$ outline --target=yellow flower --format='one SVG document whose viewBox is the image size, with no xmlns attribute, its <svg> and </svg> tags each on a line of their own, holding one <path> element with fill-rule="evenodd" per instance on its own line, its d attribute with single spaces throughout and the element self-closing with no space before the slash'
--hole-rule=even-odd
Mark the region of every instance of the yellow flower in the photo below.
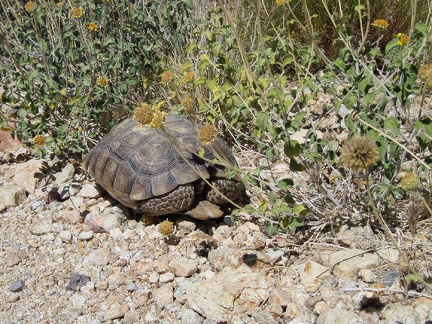
<svg viewBox="0 0 432 324">
<path fill-rule="evenodd" d="M 36 135 L 33 140 L 34 144 L 38 146 L 43 146 L 45 143 L 45 137 L 42 135 Z"/>
<path fill-rule="evenodd" d="M 192 97 L 188 96 L 186 96 L 182 101 L 181 103 L 186 110 L 188 111 L 192 109 L 193 108 L 193 104 L 194 102 Z"/>
<path fill-rule="evenodd" d="M 378 156 L 378 149 L 374 141 L 366 136 L 360 135 L 356 135 L 350 140 L 345 142 L 341 149 L 341 153 L 340 157 L 342 164 L 346 167 L 354 170 L 355 171 L 362 171 L 367 169 L 377 160 Z"/>
<path fill-rule="evenodd" d="M 372 27 L 373 26 L 379 29 L 384 29 L 388 28 L 389 24 L 386 20 L 382 19 L 378 19 L 376 20 L 372 23 Z"/>
<path fill-rule="evenodd" d="M 292 0 L 276 0 L 276 4 L 279 6 L 281 6 L 285 4 L 287 4 Z"/>
<path fill-rule="evenodd" d="M 174 223 L 167 220 L 165 220 L 159 224 L 158 229 L 159 233 L 160 233 L 165 236 L 169 236 L 169 235 L 173 234 L 174 230 Z"/>
<path fill-rule="evenodd" d="M 148 86 L 148 79 L 143 76 L 141 81 L 142 83 L 143 88 L 146 89 Z"/>
<path fill-rule="evenodd" d="M 397 45 L 401 46 L 405 46 L 409 41 L 409 37 L 404 33 L 399 33 L 397 34 L 398 38 Z"/>
<path fill-rule="evenodd" d="M 108 80 L 104 77 L 98 77 L 96 81 L 96 84 L 100 87 L 106 87 L 108 84 Z"/>
<path fill-rule="evenodd" d="M 78 19 L 82 18 L 82 17 L 84 13 L 84 11 L 82 7 L 75 7 L 71 9 L 72 17 L 76 19 Z"/>
<path fill-rule="evenodd" d="M 162 128 L 165 122 L 165 118 L 166 112 L 156 111 L 153 113 L 153 117 L 152 120 L 149 125 L 151 127 L 152 127 L 160 129 Z"/>
<path fill-rule="evenodd" d="M 90 22 L 87 26 L 86 29 L 91 32 L 96 32 L 98 29 L 98 24 L 94 22 Z"/>
<path fill-rule="evenodd" d="M 215 139 L 216 135 L 216 130 L 214 126 L 212 125 L 207 125 L 209 124 L 202 126 L 198 133 L 198 138 L 203 144 L 207 145 L 213 141 Z"/>
<path fill-rule="evenodd" d="M 28 1 L 30 2 L 27 2 L 25 6 L 25 10 L 29 13 L 33 13 L 37 10 L 37 6 L 36 2 L 32 1 Z"/>
<path fill-rule="evenodd" d="M 186 82 L 184 83 L 191 81 L 194 77 L 195 75 L 193 71 L 188 71 L 190 72 L 187 72 L 184 76 L 182 80 L 182 82 Z"/>
<path fill-rule="evenodd" d="M 153 118 L 153 111 L 152 107 L 145 103 L 141 103 L 140 107 L 136 108 L 133 115 L 133 119 L 142 126 L 150 124 Z"/>
<path fill-rule="evenodd" d="M 418 190 L 419 182 L 418 176 L 414 173 L 412 172 L 408 172 L 401 177 L 399 185 L 400 188 L 405 191 L 414 191 Z"/>
<path fill-rule="evenodd" d="M 165 71 L 160 75 L 161 79 L 160 83 L 166 85 L 171 81 L 172 81 L 174 77 L 174 73 L 171 71 Z"/>
<path fill-rule="evenodd" d="M 165 117 L 166 113 L 160 111 L 160 108 L 164 102 L 162 101 L 151 106 L 145 103 L 141 103 L 140 107 L 136 108 L 134 112 L 133 119 L 137 122 L 138 126 L 144 127 L 145 126 L 156 128 L 162 128 L 165 121 Z"/>
</svg>

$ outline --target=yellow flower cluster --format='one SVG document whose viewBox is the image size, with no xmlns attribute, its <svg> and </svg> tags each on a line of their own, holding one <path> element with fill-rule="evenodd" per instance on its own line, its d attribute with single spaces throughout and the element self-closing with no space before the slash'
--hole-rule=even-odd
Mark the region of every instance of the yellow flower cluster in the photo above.
<svg viewBox="0 0 432 324">
<path fill-rule="evenodd" d="M 281 6 L 285 4 L 287 4 L 292 0 L 276 0 L 276 4 L 279 6 Z"/>
<path fill-rule="evenodd" d="M 160 233 L 165 236 L 169 236 L 169 235 L 173 234 L 174 230 L 174 223 L 170 221 L 166 220 L 159 224 L 158 229 L 159 233 Z"/>
<path fill-rule="evenodd" d="M 71 9 L 71 13 L 73 18 L 78 19 L 82 18 L 82 17 L 84 13 L 84 11 L 82 7 L 75 7 Z"/>
<path fill-rule="evenodd" d="M 186 83 L 190 81 L 194 78 L 195 74 L 193 71 L 188 71 L 190 72 L 185 73 L 184 78 L 183 76 L 182 82 L 185 82 Z"/>
<path fill-rule="evenodd" d="M 43 146 L 45 143 L 45 137 L 42 135 L 36 135 L 33 140 L 34 144 L 38 146 Z"/>
<path fill-rule="evenodd" d="M 421 81 L 425 82 L 426 86 L 430 89 L 432 89 L 432 64 L 428 64 L 428 65 L 421 66 L 418 71 L 418 77 Z"/>
<path fill-rule="evenodd" d="M 215 139 L 216 135 L 216 128 L 212 125 L 206 125 L 202 126 L 198 133 L 198 137 L 199 141 L 206 145 L 207 145 L 213 141 Z"/>
<path fill-rule="evenodd" d="M 386 20 L 382 19 L 378 19 L 374 21 L 371 25 L 379 29 L 384 29 L 388 28 L 389 24 Z"/>
<path fill-rule="evenodd" d="M 419 181 L 418 177 L 415 173 L 411 172 L 408 172 L 402 176 L 399 183 L 399 187 L 403 190 L 407 192 L 408 191 L 415 191 L 417 190 L 419 185 Z"/>
<path fill-rule="evenodd" d="M 397 45 L 399 46 L 403 46 L 407 45 L 409 41 L 409 36 L 404 33 L 399 33 L 397 34 L 398 38 Z"/>
<path fill-rule="evenodd" d="M 355 135 L 351 140 L 345 142 L 341 149 L 340 159 L 342 163 L 345 167 L 349 168 L 355 171 L 363 171 L 367 169 L 377 160 L 378 156 L 378 149 L 374 141 L 366 136 L 359 135 Z"/>
<path fill-rule="evenodd" d="M 136 121 L 138 125 L 142 127 L 147 126 L 153 128 L 159 128 L 159 129 L 163 127 L 165 121 L 165 117 L 166 113 L 161 111 L 160 110 L 160 106 L 164 103 L 163 101 L 151 106 L 145 103 L 141 103 L 140 107 L 136 108 L 133 115 L 133 119 Z"/>
<path fill-rule="evenodd" d="M 182 101 L 181 103 L 186 111 L 188 111 L 188 112 L 192 110 L 194 102 L 193 98 L 189 96 L 186 96 Z"/>
<path fill-rule="evenodd" d="M 98 29 L 98 24 L 94 22 L 90 22 L 86 27 L 87 30 L 91 32 L 96 32 Z"/>
<path fill-rule="evenodd" d="M 173 71 L 169 71 L 171 70 L 163 72 L 160 76 L 161 80 L 160 83 L 166 85 L 173 80 L 174 76 L 174 75 Z"/>
<path fill-rule="evenodd" d="M 32 1 L 28 1 L 30 2 L 27 2 L 25 6 L 25 10 L 29 13 L 33 13 L 37 10 L 37 6 L 36 2 Z"/>
<path fill-rule="evenodd" d="M 100 87 L 106 87 L 108 84 L 108 79 L 105 79 L 107 78 L 100 76 L 102 77 L 98 77 L 96 81 L 96 84 Z"/>
</svg>

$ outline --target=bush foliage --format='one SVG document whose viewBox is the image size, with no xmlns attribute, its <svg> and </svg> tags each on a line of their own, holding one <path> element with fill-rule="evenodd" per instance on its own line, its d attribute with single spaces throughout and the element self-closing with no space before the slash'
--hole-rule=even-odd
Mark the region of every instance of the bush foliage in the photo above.
<svg viewBox="0 0 432 324">
<path fill-rule="evenodd" d="M 11 129 L 25 144 L 37 146 L 41 154 L 51 150 L 57 154 L 86 151 L 91 143 L 143 101 L 217 125 L 238 151 L 249 152 L 259 160 L 253 170 L 233 170 L 241 176 L 256 200 L 243 209 L 257 214 L 267 221 L 269 234 L 275 234 L 280 230 L 294 232 L 306 226 L 309 219 L 331 227 L 346 219 L 364 221 L 371 212 L 388 235 L 387 222 L 397 225 L 391 217 L 393 202 L 405 202 L 405 227 L 415 233 L 417 223 L 425 213 L 430 214 L 430 180 L 432 131 L 430 93 L 432 82 L 431 1 L 401 1 L 279 0 L 196 2 L 197 6 L 187 1 L 106 0 L 61 2 L 45 0 L 23 3 L 16 0 L 1 1 L 0 29 L 2 40 L 0 70 L 3 108 L 0 117 L 3 129 Z M 354 135 L 365 136 L 359 143 L 374 143 L 370 145 L 352 143 L 346 145 L 343 156 L 361 161 L 340 163 L 339 150 L 345 139 Z M 285 165 L 287 175 L 275 180 L 262 174 L 271 174 L 274 165 Z M 307 178 L 308 193 L 296 191 L 298 176 Z M 323 98 L 331 98 L 317 111 L 313 110 L 314 103 Z M 306 129 L 305 141 L 294 140 L 293 134 Z M 333 125 L 319 126 L 319 120 L 332 117 L 335 121 Z M 351 164 L 362 170 L 348 170 Z M 367 182 L 360 182 L 363 173 Z"/>
</svg>

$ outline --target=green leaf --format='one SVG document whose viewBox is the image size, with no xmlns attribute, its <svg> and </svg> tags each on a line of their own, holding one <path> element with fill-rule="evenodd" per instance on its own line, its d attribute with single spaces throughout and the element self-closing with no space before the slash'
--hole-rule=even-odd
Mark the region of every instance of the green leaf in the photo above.
<svg viewBox="0 0 432 324">
<path fill-rule="evenodd" d="M 306 215 L 309 211 L 309 209 L 303 205 L 301 204 L 296 204 L 293 208 L 293 210 L 294 214 L 303 216 Z"/>
<path fill-rule="evenodd" d="M 386 128 L 391 131 L 394 136 L 396 136 L 400 134 L 400 130 L 398 118 L 394 117 L 391 117 L 386 120 L 385 120 L 384 124 L 385 128 Z"/>
<path fill-rule="evenodd" d="M 277 226 L 276 228 L 273 224 L 269 224 L 266 229 L 268 236 L 273 237 L 271 236 L 275 236 L 277 235 L 279 231 L 278 232 Z"/>
<path fill-rule="evenodd" d="M 300 155 L 301 148 L 299 143 L 295 140 L 289 140 L 284 143 L 284 153 L 285 153 L 287 157 L 292 158 Z"/>
<path fill-rule="evenodd" d="M 278 186 L 280 190 L 284 190 L 292 188 L 294 185 L 294 181 L 291 179 L 283 179 L 278 182 Z"/>
<path fill-rule="evenodd" d="M 296 172 L 300 172 L 305 170 L 305 167 L 301 164 L 300 164 L 293 158 L 291 158 L 290 161 L 290 168 L 291 170 Z"/>
</svg>

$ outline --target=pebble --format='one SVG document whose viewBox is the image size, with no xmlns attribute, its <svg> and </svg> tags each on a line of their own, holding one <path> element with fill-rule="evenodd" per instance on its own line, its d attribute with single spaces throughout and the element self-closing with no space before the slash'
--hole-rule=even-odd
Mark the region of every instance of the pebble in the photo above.
<svg viewBox="0 0 432 324">
<path fill-rule="evenodd" d="M 51 217 L 44 217 L 34 221 L 30 226 L 29 229 L 30 233 L 36 235 L 42 235 L 46 234 L 50 232 L 52 228 L 53 220 Z"/>
<path fill-rule="evenodd" d="M 129 311 L 129 307 L 128 304 L 124 304 L 122 305 L 111 305 L 109 309 L 105 311 L 105 320 L 111 320 L 123 318 L 128 311 Z"/>
<path fill-rule="evenodd" d="M 92 239 L 94 235 L 94 232 L 92 231 L 85 231 L 81 232 L 78 236 L 78 240 L 87 241 L 88 241 Z"/>
<path fill-rule="evenodd" d="M 64 242 L 70 242 L 72 237 L 72 236 L 71 232 L 67 230 L 63 230 L 58 233 L 58 237 Z"/>
<path fill-rule="evenodd" d="M 9 290 L 13 292 L 18 292 L 23 290 L 25 285 L 25 284 L 24 280 L 16 280 L 12 282 L 9 287 Z"/>
<path fill-rule="evenodd" d="M 176 276 L 181 277 L 189 277 L 197 272 L 198 268 L 198 263 L 195 261 L 181 261 L 179 260 L 175 261 L 175 260 L 170 262 L 170 267 Z"/>
<path fill-rule="evenodd" d="M 78 195 L 85 198 L 95 199 L 101 197 L 102 194 L 101 193 L 100 187 L 94 184 L 93 184 L 88 183 L 83 185 Z"/>
<path fill-rule="evenodd" d="M 175 274 L 170 272 L 162 274 L 159 277 L 159 282 L 162 283 L 172 282 L 175 278 Z"/>
<path fill-rule="evenodd" d="M 66 290 L 71 290 L 76 291 L 80 289 L 80 287 L 84 286 L 86 283 L 91 281 L 91 279 L 89 276 L 81 274 L 76 273 L 72 273 L 70 276 L 68 285 L 66 286 Z"/>
<path fill-rule="evenodd" d="M 173 283 L 169 282 L 154 290 L 153 293 L 153 297 L 157 305 L 161 305 L 160 306 L 169 304 L 173 302 L 174 301 L 173 290 Z"/>
</svg>

